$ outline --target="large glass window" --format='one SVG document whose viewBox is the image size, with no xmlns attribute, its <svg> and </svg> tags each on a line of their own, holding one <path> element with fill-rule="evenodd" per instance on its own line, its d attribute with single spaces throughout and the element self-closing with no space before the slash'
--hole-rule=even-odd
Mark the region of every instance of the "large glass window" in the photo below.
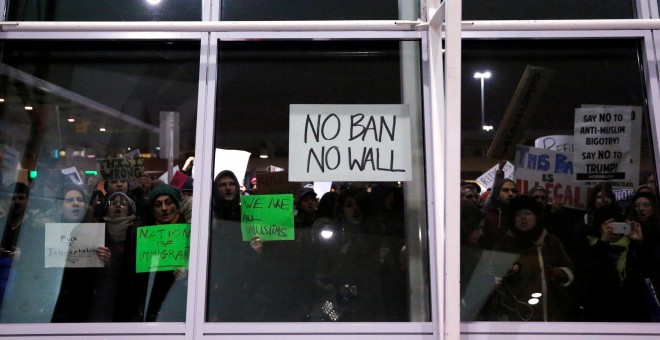
<svg viewBox="0 0 660 340">
<path fill-rule="evenodd" d="M 634 1 L 618 1 L 614 0 L 596 1 L 586 1 L 574 2 L 569 0 L 557 1 L 529 1 L 523 2 L 512 0 L 499 1 L 467 0 L 463 2 L 463 20 L 546 20 L 569 19 L 627 19 L 636 17 L 636 7 Z"/>
<path fill-rule="evenodd" d="M 6 20 L 11 21 L 196 21 L 201 19 L 202 5 L 202 0 L 187 1 L 183 0 L 166 1 L 154 0 L 126 0 L 108 1 L 90 0 L 86 1 L 64 0 L 9 0 L 7 4 L 7 11 Z"/>
<path fill-rule="evenodd" d="M 0 323 L 185 321 L 187 242 L 192 201 L 182 196 L 169 170 L 174 164 L 184 168 L 185 157 L 194 150 L 200 49 L 198 42 L 154 42 L 4 41 L 0 70 L 0 141 L 2 149 L 1 242 Z M 167 268 L 153 258 L 181 259 Z M 178 125 L 167 124 L 178 115 Z"/>
<path fill-rule="evenodd" d="M 420 51 L 418 42 L 372 41 L 312 42 L 308 41 L 220 42 L 219 49 L 218 94 L 215 128 L 215 174 L 209 258 L 207 320 L 212 322 L 303 321 L 430 321 L 428 258 L 422 123 L 420 107 L 419 63 L 414 57 Z M 302 145 L 313 139 L 329 144 L 300 150 Z M 243 161 L 231 159 L 236 153 L 244 153 Z M 411 159 L 410 167 L 400 161 L 407 157 Z"/>
<path fill-rule="evenodd" d="M 654 321 L 653 305 L 658 276 L 659 226 L 656 183 L 652 176 L 654 163 L 645 98 L 638 41 L 631 39 L 609 39 L 605 40 L 467 41 L 463 43 L 461 187 L 461 317 L 463 321 L 602 321 L 635 322 Z"/>
<path fill-rule="evenodd" d="M 260 1 L 222 0 L 221 15 L 222 20 L 229 21 L 254 21 L 283 20 L 394 20 L 398 19 L 415 20 L 419 17 L 419 8 L 418 1 L 392 0 L 385 1 L 379 0 L 366 0 L 352 1 L 344 0 L 332 2 L 310 2 L 297 0 L 275 1 Z"/>
</svg>

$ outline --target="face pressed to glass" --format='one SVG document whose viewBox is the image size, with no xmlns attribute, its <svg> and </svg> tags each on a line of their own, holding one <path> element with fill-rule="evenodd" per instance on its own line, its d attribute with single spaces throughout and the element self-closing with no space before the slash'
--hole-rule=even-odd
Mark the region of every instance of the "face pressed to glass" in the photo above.
<svg viewBox="0 0 660 340">
<path fill-rule="evenodd" d="M 534 229 L 536 225 L 536 215 L 530 210 L 526 209 L 522 209 L 515 213 L 514 220 L 514 224 L 516 229 L 520 231 L 528 231 Z"/>
<path fill-rule="evenodd" d="M 237 195 L 236 187 L 236 183 L 231 176 L 222 176 L 218 185 L 219 193 L 221 198 L 226 201 L 231 201 L 235 199 L 235 195 Z"/>
<path fill-rule="evenodd" d="M 129 215 L 129 209 L 130 203 L 123 197 L 119 196 L 115 196 L 108 204 L 105 212 L 108 217 L 112 218 L 125 217 Z"/>
<path fill-rule="evenodd" d="M 509 203 L 517 194 L 517 190 L 514 183 L 506 181 L 502 186 L 499 193 L 499 200 L 505 203 Z"/>
<path fill-rule="evenodd" d="M 157 223 L 162 224 L 167 224 L 172 223 L 177 216 L 179 212 L 177 206 L 168 195 L 163 195 L 158 197 L 154 200 L 153 207 L 153 212 Z"/>
<path fill-rule="evenodd" d="M 86 210 L 86 204 L 83 197 L 82 193 L 77 190 L 69 190 L 65 195 L 63 199 L 62 208 L 62 212 L 63 220 L 67 222 L 79 222 L 83 220 L 85 216 Z"/>
<path fill-rule="evenodd" d="M 654 213 L 654 210 L 651 202 L 648 198 L 644 197 L 640 197 L 635 200 L 634 204 L 634 208 L 641 222 L 647 221 Z"/>
<path fill-rule="evenodd" d="M 343 215 L 347 222 L 351 223 L 356 225 L 361 223 L 362 219 L 362 214 L 361 210 L 357 204 L 356 200 L 352 197 L 348 197 L 344 203 L 343 208 L 342 206 Z"/>
</svg>

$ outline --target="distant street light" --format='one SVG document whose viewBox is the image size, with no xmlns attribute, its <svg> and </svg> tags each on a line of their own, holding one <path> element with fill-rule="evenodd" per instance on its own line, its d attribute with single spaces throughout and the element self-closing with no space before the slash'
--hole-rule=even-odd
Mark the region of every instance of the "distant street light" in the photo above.
<svg viewBox="0 0 660 340">
<path fill-rule="evenodd" d="M 492 125 L 486 125 L 485 120 L 485 116 L 484 93 L 484 80 L 490 78 L 492 74 L 488 71 L 484 72 L 477 72 L 474 74 L 474 78 L 480 79 L 481 85 L 481 115 L 482 129 L 486 131 L 494 130 Z"/>
</svg>

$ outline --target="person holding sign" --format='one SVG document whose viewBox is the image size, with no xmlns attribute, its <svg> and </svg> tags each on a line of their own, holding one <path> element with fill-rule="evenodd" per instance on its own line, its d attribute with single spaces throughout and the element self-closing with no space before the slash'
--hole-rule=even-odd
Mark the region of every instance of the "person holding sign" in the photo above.
<svg viewBox="0 0 660 340">
<path fill-rule="evenodd" d="M 59 295 L 56 303 L 51 322 L 85 322 L 93 320 L 91 305 L 96 298 L 95 293 L 95 286 L 97 278 L 101 275 L 102 268 L 91 267 L 87 268 L 64 268 Z M 83 188 L 73 185 L 64 185 L 60 190 L 62 199 L 61 208 L 61 222 L 80 224 L 91 221 L 91 212 L 88 208 L 88 201 Z M 110 262 L 111 252 L 107 246 L 99 246 L 96 250 L 96 256 L 106 265 Z M 69 242 L 73 242 L 72 236 Z"/>
<path fill-rule="evenodd" d="M 486 249 L 491 249 L 494 244 L 505 235 L 510 221 L 507 220 L 506 210 L 511 200 L 516 197 L 518 192 L 514 180 L 503 178 L 495 181 L 492 192 L 490 193 L 483 209 L 484 217 L 486 222 L 482 239 L 482 247 Z"/>
<path fill-rule="evenodd" d="M 136 304 L 134 291 L 135 283 L 135 251 L 136 229 L 139 223 L 136 213 L 136 206 L 133 200 L 121 192 L 114 192 L 107 200 L 103 207 L 106 236 L 106 246 L 110 249 L 112 254 L 110 262 L 97 277 L 95 289 L 96 297 L 92 303 L 92 321 L 99 322 L 106 321 L 124 322 L 137 321 L 136 314 L 139 314 L 139 308 Z"/>
<path fill-rule="evenodd" d="M 146 297 L 146 281 L 143 282 L 142 288 L 145 289 L 143 296 L 147 299 L 148 303 L 145 321 L 150 322 L 159 321 L 164 311 L 165 312 L 175 316 L 173 321 L 184 321 L 185 317 L 185 300 L 184 301 L 182 305 L 172 306 L 174 303 L 168 303 L 174 310 L 166 310 L 162 308 L 166 300 L 178 300 L 183 293 L 183 300 L 185 297 L 186 287 L 186 282 L 176 284 L 180 289 L 183 285 L 183 292 L 181 289 L 173 290 L 176 281 L 185 279 L 188 271 L 184 268 L 178 268 L 174 270 L 168 270 L 138 274 L 142 280 L 147 280 L 149 275 L 154 275 L 153 284 L 150 295 Z M 184 220 L 180 214 L 181 196 L 179 189 L 166 184 L 160 184 L 152 189 L 149 195 L 148 203 L 148 207 L 150 213 L 147 218 L 146 225 L 164 225 L 181 223 Z"/>
<path fill-rule="evenodd" d="M 263 264 L 259 253 L 263 244 L 257 236 L 249 241 L 243 241 L 241 226 L 240 183 L 234 173 L 229 170 L 223 170 L 216 177 L 213 184 L 213 222 L 210 232 L 207 321 L 220 322 L 263 321 L 264 315 L 263 302 L 266 298 L 264 288 L 265 282 L 260 282 Z"/>
</svg>

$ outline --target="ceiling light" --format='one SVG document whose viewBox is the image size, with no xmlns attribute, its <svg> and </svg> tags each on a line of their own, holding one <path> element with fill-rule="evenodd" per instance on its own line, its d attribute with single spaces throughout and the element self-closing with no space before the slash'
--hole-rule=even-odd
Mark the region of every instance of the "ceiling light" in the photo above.
<svg viewBox="0 0 660 340">
<path fill-rule="evenodd" d="M 107 130 L 103 127 L 101 127 L 100 129 L 99 127 L 99 131 L 104 132 Z"/>
<path fill-rule="evenodd" d="M 0 103 L 6 102 L 5 101 L 5 99 L 4 98 L 0 98 Z"/>
<path fill-rule="evenodd" d="M 34 109 L 33 108 L 32 106 L 31 106 L 25 106 L 24 109 L 29 111 Z"/>
<path fill-rule="evenodd" d="M 67 121 L 71 123 L 75 122 L 75 119 L 73 118 L 68 118 Z"/>
</svg>

